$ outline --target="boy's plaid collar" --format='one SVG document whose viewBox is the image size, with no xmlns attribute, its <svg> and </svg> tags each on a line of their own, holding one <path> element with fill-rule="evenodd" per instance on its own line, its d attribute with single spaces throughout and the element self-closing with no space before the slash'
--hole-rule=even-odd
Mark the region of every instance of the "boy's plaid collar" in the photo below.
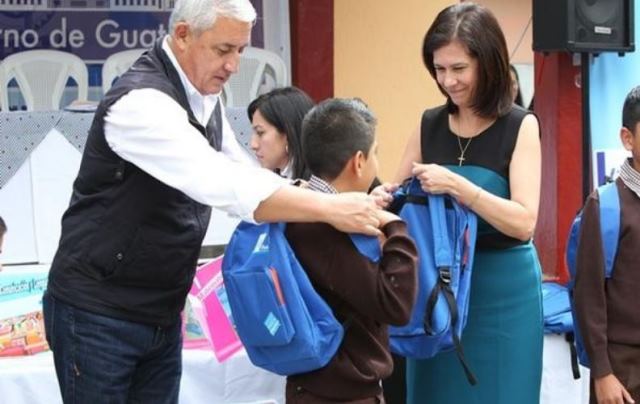
<svg viewBox="0 0 640 404">
<path fill-rule="evenodd" d="M 632 159 L 630 158 L 625 160 L 624 164 L 622 165 L 620 173 L 620 177 L 625 185 L 629 188 L 640 198 L 640 173 L 634 169 L 632 163 Z"/>
<path fill-rule="evenodd" d="M 338 193 L 336 189 L 332 185 L 320 178 L 314 175 L 312 175 L 308 182 L 309 188 L 313 190 L 325 193 L 334 194 Z"/>
</svg>

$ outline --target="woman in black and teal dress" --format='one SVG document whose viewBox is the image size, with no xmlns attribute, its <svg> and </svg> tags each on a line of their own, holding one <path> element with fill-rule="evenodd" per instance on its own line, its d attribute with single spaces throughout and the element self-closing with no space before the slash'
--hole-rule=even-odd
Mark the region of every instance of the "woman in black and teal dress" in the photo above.
<svg viewBox="0 0 640 404">
<path fill-rule="evenodd" d="M 508 55 L 504 36 L 493 14 L 483 7 L 466 1 L 444 9 L 437 17 L 424 38 L 423 58 L 429 72 L 446 98 L 446 105 L 425 111 L 405 150 L 396 180 L 401 180 L 413 174 L 418 177 L 425 192 L 451 194 L 479 216 L 479 230 L 472 279 L 468 320 L 461 339 L 466 359 L 478 382 L 476 386 L 470 386 L 455 352 L 442 353 L 429 360 L 408 360 L 407 371 L 408 402 L 418 404 L 499 404 L 504 403 L 539 404 L 542 361 L 543 326 L 541 303 L 541 271 L 537 255 L 531 241 L 537 219 L 541 177 L 541 156 L 538 121 L 535 116 L 512 104 Z"/>
</svg>

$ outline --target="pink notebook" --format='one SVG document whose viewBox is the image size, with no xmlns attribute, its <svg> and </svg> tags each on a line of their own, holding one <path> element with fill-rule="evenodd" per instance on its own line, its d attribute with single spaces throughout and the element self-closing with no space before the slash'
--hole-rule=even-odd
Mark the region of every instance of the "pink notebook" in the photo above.
<svg viewBox="0 0 640 404">
<path fill-rule="evenodd" d="M 201 266 L 197 270 L 192 287 L 189 293 L 189 300 L 194 316 L 200 319 L 204 333 L 213 348 L 214 353 L 219 362 L 222 362 L 242 348 L 242 344 L 238 337 L 232 324 L 232 319 L 221 271 L 222 255 Z"/>
</svg>

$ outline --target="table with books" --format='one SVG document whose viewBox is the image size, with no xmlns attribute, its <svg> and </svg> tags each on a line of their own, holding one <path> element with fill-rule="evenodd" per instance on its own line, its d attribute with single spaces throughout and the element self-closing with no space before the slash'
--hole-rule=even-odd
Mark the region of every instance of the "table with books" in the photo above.
<svg viewBox="0 0 640 404">
<path fill-rule="evenodd" d="M 53 404 L 61 402 L 55 372 L 52 353 L 47 348 L 41 309 L 41 297 L 46 284 L 48 265 L 18 265 L 5 267 L 0 274 L 0 403 L 23 404 Z M 220 344 L 215 348 L 205 340 L 198 341 L 193 329 L 189 328 L 189 332 L 185 332 L 185 348 L 183 352 L 183 371 L 180 396 L 180 403 L 260 403 L 265 402 L 284 403 L 284 378 L 255 367 L 251 363 L 243 349 L 233 341 L 215 336 L 212 341 Z M 197 303 L 199 289 L 194 286 L 194 292 L 191 297 Z"/>
</svg>

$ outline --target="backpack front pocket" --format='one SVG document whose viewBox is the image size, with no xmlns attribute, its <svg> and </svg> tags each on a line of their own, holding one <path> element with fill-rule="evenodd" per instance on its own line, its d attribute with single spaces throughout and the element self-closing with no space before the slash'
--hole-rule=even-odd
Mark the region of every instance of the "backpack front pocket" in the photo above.
<svg viewBox="0 0 640 404">
<path fill-rule="evenodd" d="M 258 266 L 234 273 L 228 273 L 225 278 L 226 286 L 230 292 L 238 296 L 242 304 L 235 308 L 232 314 L 240 336 L 245 345 L 260 346 L 275 346 L 287 344 L 291 341 L 295 333 L 287 307 L 278 279 L 277 270 L 264 266 Z"/>
</svg>

